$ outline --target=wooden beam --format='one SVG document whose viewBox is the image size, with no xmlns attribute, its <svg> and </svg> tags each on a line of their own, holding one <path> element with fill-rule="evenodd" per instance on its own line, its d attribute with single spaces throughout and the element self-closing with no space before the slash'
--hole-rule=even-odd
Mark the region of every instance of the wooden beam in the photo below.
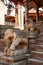
<svg viewBox="0 0 43 65">
<path fill-rule="evenodd" d="M 33 1 L 32 0 L 33 6 L 35 9 L 38 8 L 38 5 Z"/>
</svg>

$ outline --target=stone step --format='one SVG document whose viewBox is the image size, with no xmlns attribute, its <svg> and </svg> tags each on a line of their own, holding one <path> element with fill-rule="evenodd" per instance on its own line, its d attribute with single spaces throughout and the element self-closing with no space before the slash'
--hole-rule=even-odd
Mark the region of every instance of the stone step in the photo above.
<svg viewBox="0 0 43 65">
<path fill-rule="evenodd" d="M 11 63 L 13 62 L 1 61 L 0 60 L 0 65 L 27 65 L 26 60 L 22 60 L 22 61 Z"/>
<path fill-rule="evenodd" d="M 4 62 L 11 63 L 9 62 L 14 63 L 14 59 L 9 57 L 3 56 L 1 57 L 0 58 L 1 63 L 2 61 Z"/>
<path fill-rule="evenodd" d="M 36 43 L 35 45 L 34 43 L 32 44 L 33 43 L 29 44 L 29 50 L 31 51 L 35 50 Z"/>
<path fill-rule="evenodd" d="M 29 44 L 29 48 L 32 52 L 32 50 L 35 51 L 33 50 L 39 51 L 43 51 L 43 42 L 39 44 L 38 42 L 38 44 L 36 43 L 37 44 L 31 43 Z"/>
<path fill-rule="evenodd" d="M 42 27 L 40 31 L 43 32 L 43 28 Z"/>
<path fill-rule="evenodd" d="M 26 55 L 25 57 L 21 56 L 22 57 L 18 57 L 14 56 L 16 57 L 6 56 L 0 56 L 0 61 L 3 61 L 4 63 L 4 61 L 8 63 L 12 63 L 21 61 L 26 60 Z"/>
<path fill-rule="evenodd" d="M 43 45 L 43 40 L 38 40 L 37 42 L 40 46 L 40 44 Z"/>
<path fill-rule="evenodd" d="M 43 42 L 41 42 L 37 41 L 37 42 L 39 45 L 43 45 Z"/>
<path fill-rule="evenodd" d="M 40 32 L 39 37 L 43 37 L 43 33 L 41 33 Z"/>
<path fill-rule="evenodd" d="M 36 23 L 36 26 L 41 26 L 41 23 Z"/>
<path fill-rule="evenodd" d="M 43 40 L 38 40 L 38 42 L 43 42 Z"/>
<path fill-rule="evenodd" d="M 36 24 L 35 22 L 36 26 L 39 27 L 41 27 L 41 24 L 39 23 Z"/>
<path fill-rule="evenodd" d="M 29 45 L 30 43 L 33 44 L 31 43 L 36 44 L 36 39 L 29 39 Z"/>
<path fill-rule="evenodd" d="M 36 41 L 37 40 L 38 41 L 39 40 L 43 40 L 43 37 L 37 37 Z"/>
<path fill-rule="evenodd" d="M 43 51 L 43 45 L 39 44 L 41 45 L 35 45 L 35 50 L 39 51 Z"/>
<path fill-rule="evenodd" d="M 34 58 L 27 60 L 30 61 L 31 65 L 43 65 L 43 60 L 40 60 L 35 58 L 33 59 Z"/>
<path fill-rule="evenodd" d="M 38 38 L 35 40 L 43 42 L 43 38 L 39 37 L 41 38 Z"/>
<path fill-rule="evenodd" d="M 41 29 L 39 35 L 43 34 L 43 31 Z"/>
<path fill-rule="evenodd" d="M 43 37 L 37 37 L 37 40 L 43 40 Z"/>
<path fill-rule="evenodd" d="M 40 33 L 39 38 L 43 38 L 43 34 L 41 34 Z"/>
<path fill-rule="evenodd" d="M 41 27 L 41 30 L 43 30 L 43 24 Z"/>
<path fill-rule="evenodd" d="M 41 26 L 36 25 L 37 29 L 41 29 Z"/>
<path fill-rule="evenodd" d="M 42 37 L 40 40 L 40 38 L 36 40 L 39 42 L 43 42 L 43 41 Z"/>
<path fill-rule="evenodd" d="M 32 58 L 43 59 L 43 52 L 36 51 L 32 51 L 31 54 L 31 56 Z"/>
</svg>

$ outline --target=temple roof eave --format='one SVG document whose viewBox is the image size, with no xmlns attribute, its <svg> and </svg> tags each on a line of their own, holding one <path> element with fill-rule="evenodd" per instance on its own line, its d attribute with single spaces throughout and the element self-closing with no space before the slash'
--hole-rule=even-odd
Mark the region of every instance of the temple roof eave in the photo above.
<svg viewBox="0 0 43 65">
<path fill-rule="evenodd" d="M 27 1 L 32 1 L 30 2 L 34 1 L 34 2 L 39 8 L 42 7 L 43 7 L 43 0 L 29 0 Z M 8 0 L 11 1 L 16 4 L 18 4 L 18 2 L 23 4 L 24 6 L 25 0 Z"/>
</svg>

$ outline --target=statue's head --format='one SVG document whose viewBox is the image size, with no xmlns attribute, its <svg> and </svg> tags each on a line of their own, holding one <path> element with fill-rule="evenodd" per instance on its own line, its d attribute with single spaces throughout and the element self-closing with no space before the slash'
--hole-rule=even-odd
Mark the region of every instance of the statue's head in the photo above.
<svg viewBox="0 0 43 65">
<path fill-rule="evenodd" d="M 10 35 L 11 38 L 12 36 L 13 30 L 11 29 L 7 29 L 5 32 L 5 34 L 4 39 L 8 39 Z"/>
</svg>

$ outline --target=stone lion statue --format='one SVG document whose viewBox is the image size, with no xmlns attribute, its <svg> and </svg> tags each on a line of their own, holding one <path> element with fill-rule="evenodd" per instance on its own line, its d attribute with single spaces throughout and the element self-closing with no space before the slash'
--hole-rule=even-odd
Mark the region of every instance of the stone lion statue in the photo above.
<svg viewBox="0 0 43 65">
<path fill-rule="evenodd" d="M 5 41 L 6 46 L 4 50 L 4 54 L 7 56 L 13 56 L 19 53 L 16 51 L 17 52 L 13 52 L 17 49 L 15 48 L 20 48 L 18 49 L 22 48 L 22 49 L 25 48 L 26 44 L 25 42 L 21 42 L 23 41 L 19 38 L 17 38 L 16 32 L 10 29 L 6 30 L 4 38 L 4 43 Z M 22 51 L 23 50 L 21 50 L 21 51 Z"/>
</svg>

